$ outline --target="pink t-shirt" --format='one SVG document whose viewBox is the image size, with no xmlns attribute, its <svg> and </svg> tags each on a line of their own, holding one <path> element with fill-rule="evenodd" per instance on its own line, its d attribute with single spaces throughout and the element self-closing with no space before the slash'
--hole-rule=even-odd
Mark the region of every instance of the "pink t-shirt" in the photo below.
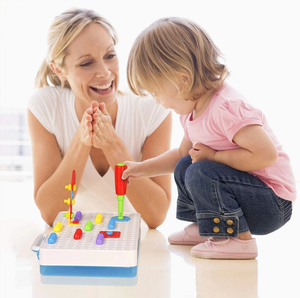
<svg viewBox="0 0 300 298">
<path fill-rule="evenodd" d="M 249 172 L 264 182 L 280 197 L 293 202 L 296 198 L 296 185 L 295 180 L 288 155 L 284 152 L 282 147 L 269 125 L 266 118 L 262 112 L 251 105 L 237 91 L 227 84 L 224 84 L 216 93 L 204 113 L 199 117 L 193 120 L 192 114 L 180 116 L 180 120 L 184 130 L 185 138 L 194 144 L 200 143 L 218 151 L 234 149 L 240 147 L 233 142 L 234 136 L 242 127 L 255 124 L 263 127 L 273 141 L 278 151 L 278 158 L 274 164 L 268 167 L 258 170 Z"/>
</svg>

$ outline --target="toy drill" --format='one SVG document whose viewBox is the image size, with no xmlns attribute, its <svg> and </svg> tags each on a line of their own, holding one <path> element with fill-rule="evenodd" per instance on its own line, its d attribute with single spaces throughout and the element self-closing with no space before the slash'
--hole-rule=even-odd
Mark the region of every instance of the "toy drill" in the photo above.
<svg viewBox="0 0 300 298">
<path fill-rule="evenodd" d="M 123 171 L 128 167 L 125 165 L 126 164 L 120 163 L 115 166 L 115 186 L 118 202 L 118 219 L 124 219 L 123 214 L 123 208 L 124 198 L 126 193 L 127 181 L 122 180 L 122 175 Z"/>
</svg>

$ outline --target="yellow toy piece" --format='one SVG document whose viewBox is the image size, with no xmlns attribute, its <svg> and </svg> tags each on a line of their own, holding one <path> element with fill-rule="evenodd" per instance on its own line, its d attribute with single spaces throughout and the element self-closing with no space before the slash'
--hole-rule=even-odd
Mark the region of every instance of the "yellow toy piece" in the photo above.
<svg viewBox="0 0 300 298">
<path fill-rule="evenodd" d="M 53 229 L 54 232 L 60 232 L 62 230 L 63 226 L 61 222 L 57 222 Z"/>
<path fill-rule="evenodd" d="M 102 222 L 103 217 L 101 213 L 99 213 L 96 215 L 95 222 L 97 224 L 103 223 Z"/>
<path fill-rule="evenodd" d="M 69 198 L 66 200 L 64 200 L 64 203 L 68 204 L 69 206 L 70 204 L 71 199 Z M 72 205 L 75 205 L 75 199 L 72 200 Z"/>
<path fill-rule="evenodd" d="M 66 218 L 69 219 L 70 219 L 70 212 L 68 212 L 70 211 L 66 212 Z M 72 211 L 71 218 L 72 220 L 74 216 L 74 214 Z"/>
<path fill-rule="evenodd" d="M 66 189 L 70 191 L 72 190 L 72 188 L 71 184 L 67 185 L 66 184 L 65 189 Z M 73 187 L 73 191 L 76 191 L 76 186 L 74 183 Z"/>
</svg>

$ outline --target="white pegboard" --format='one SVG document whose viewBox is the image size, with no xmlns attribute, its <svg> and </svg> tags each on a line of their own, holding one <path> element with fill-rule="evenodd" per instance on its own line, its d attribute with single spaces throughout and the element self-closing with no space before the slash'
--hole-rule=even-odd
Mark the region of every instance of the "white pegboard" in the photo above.
<svg viewBox="0 0 300 298">
<path fill-rule="evenodd" d="M 96 240 L 100 231 L 108 231 L 108 225 L 111 218 L 118 215 L 117 213 L 102 213 L 103 218 L 102 223 L 96 225 L 95 220 L 97 213 L 82 213 L 82 218 L 79 225 L 73 226 L 68 224 L 68 219 L 62 215 L 65 212 L 60 212 L 54 222 L 53 227 L 58 222 L 62 222 L 63 226 L 62 231 L 57 233 L 57 241 L 53 244 L 48 243 L 49 234 L 39 249 L 40 265 L 46 265 L 51 266 L 55 265 L 70 266 L 118 266 L 131 267 L 137 265 L 138 244 L 140 233 L 140 224 L 141 218 L 139 213 L 123 213 L 124 216 L 130 217 L 130 221 L 126 222 L 116 222 L 115 228 L 111 231 L 121 231 L 120 238 L 105 238 L 103 245 L 97 245 Z M 82 229 L 82 236 L 80 240 L 74 240 L 74 233 L 78 228 Z M 85 231 L 85 226 L 88 220 L 93 222 L 93 227 L 91 231 Z"/>
</svg>

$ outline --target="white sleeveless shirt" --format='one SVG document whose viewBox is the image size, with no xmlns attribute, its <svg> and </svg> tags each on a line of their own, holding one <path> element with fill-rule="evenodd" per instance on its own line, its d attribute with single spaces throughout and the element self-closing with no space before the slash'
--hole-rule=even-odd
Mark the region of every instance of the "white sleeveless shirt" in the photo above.
<svg viewBox="0 0 300 298">
<path fill-rule="evenodd" d="M 115 128 L 116 133 L 119 135 L 136 161 L 140 161 L 142 156 L 142 149 L 146 138 L 152 134 L 164 120 L 170 111 L 155 103 L 153 99 L 139 97 L 129 92 L 124 95 L 117 93 L 118 109 Z M 55 136 L 63 158 L 66 153 L 69 145 L 80 124 L 75 111 L 75 96 L 72 90 L 58 86 L 49 86 L 37 90 L 31 97 L 29 101 L 28 108 L 38 120 L 49 132 Z M 118 208 L 114 183 L 114 172 L 110 167 L 108 172 L 102 177 L 98 174 L 89 156 L 82 178 L 81 185 L 77 186 L 78 190 L 75 202 L 74 209 L 86 212 L 117 212 Z M 124 212 L 131 212 L 135 210 L 127 198 L 124 199 Z"/>
</svg>

